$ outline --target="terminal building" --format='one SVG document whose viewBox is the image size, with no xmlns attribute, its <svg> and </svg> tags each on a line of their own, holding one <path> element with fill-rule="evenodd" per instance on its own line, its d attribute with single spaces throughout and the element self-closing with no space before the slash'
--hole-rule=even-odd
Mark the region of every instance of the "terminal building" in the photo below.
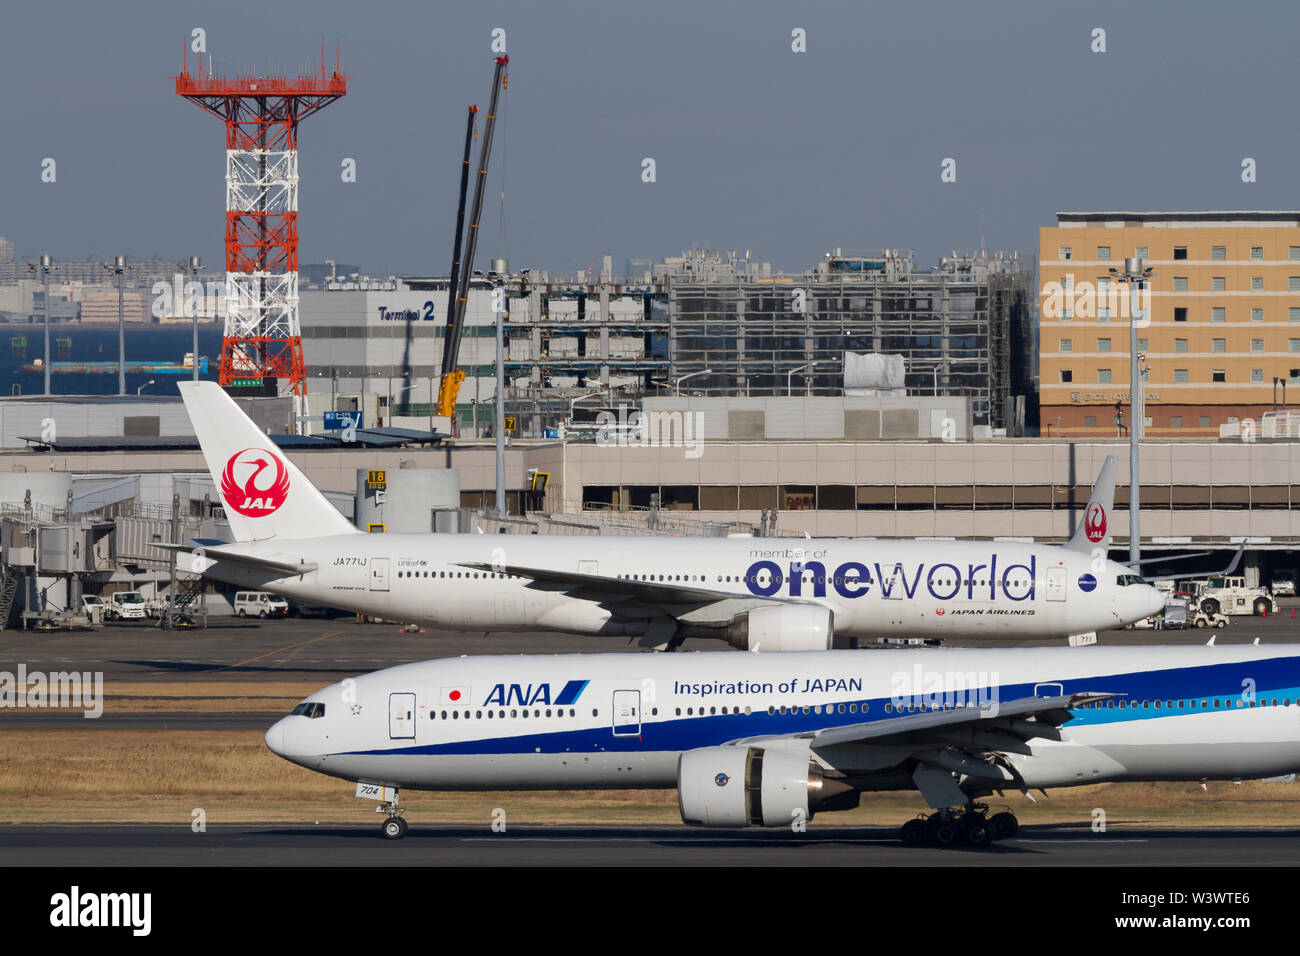
<svg viewBox="0 0 1300 956">
<path fill-rule="evenodd" d="M 1139 328 L 1137 346 L 1145 372 L 1145 434 L 1155 437 L 1212 436 L 1247 419 L 1257 422 L 1287 409 L 1286 386 L 1300 384 L 1300 212 L 1061 212 L 1055 226 L 1040 229 L 1040 378 L 1042 433 L 1070 437 L 1115 436 L 1130 424 L 1130 337 L 1127 290 L 1116 285 L 1109 269 L 1123 270 L 1125 257 L 1138 257 L 1155 270 L 1149 281 L 1150 321 Z"/>
</svg>

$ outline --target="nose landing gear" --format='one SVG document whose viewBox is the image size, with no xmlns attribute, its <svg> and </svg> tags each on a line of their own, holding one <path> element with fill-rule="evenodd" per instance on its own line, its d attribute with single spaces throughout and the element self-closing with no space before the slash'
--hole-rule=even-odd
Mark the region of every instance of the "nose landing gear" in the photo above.
<svg viewBox="0 0 1300 956">
<path fill-rule="evenodd" d="M 391 802 L 381 803 L 375 810 L 379 813 L 386 813 L 387 817 L 382 825 L 382 833 L 386 839 L 401 839 L 408 833 L 408 824 L 401 815 L 402 811 L 399 806 L 398 793 L 394 788 Z"/>
<path fill-rule="evenodd" d="M 970 803 L 958 811 L 948 807 L 925 817 L 917 817 L 906 822 L 900 830 L 900 838 L 905 846 L 918 846 L 929 845 L 943 847 L 962 845 L 973 847 L 984 847 L 995 841 L 1010 838 L 1019 830 L 1019 823 L 1011 812 L 1000 812 L 989 818 L 987 805 Z"/>
</svg>

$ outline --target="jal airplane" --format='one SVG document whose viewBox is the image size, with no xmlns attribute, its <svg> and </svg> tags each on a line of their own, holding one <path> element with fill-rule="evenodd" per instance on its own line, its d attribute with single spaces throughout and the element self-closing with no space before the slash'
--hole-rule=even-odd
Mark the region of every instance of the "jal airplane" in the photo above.
<svg viewBox="0 0 1300 956">
<path fill-rule="evenodd" d="M 1300 770 L 1300 647 L 1169 646 L 1011 649 L 924 649 L 808 652 L 783 655 L 717 653 L 462 657 L 397 666 L 332 685 L 307 698 L 265 734 L 272 752 L 307 769 L 358 783 L 356 795 L 380 800 L 385 837 L 400 838 L 407 830 L 398 801 L 400 790 L 485 790 L 677 788 L 684 822 L 715 827 L 801 827 L 814 813 L 856 807 L 863 792 L 915 789 L 935 813 L 903 824 L 903 842 L 981 845 L 1016 832 L 1012 813 L 989 815 L 979 799 L 989 794 L 1117 781 L 1177 781 L 1266 777 Z"/>
<path fill-rule="evenodd" d="M 824 538 L 811 539 L 703 538 L 405 533 L 360 533 L 214 382 L 182 383 L 179 387 L 237 542 L 171 546 L 193 554 L 181 565 L 238 586 L 260 588 L 308 602 L 443 628 L 491 631 L 546 631 L 633 637 L 644 646 L 672 649 L 688 637 L 713 637 L 742 649 L 772 651 L 820 650 L 850 646 L 858 638 L 901 637 L 944 638 L 995 636 L 1011 641 L 1052 636 L 1090 643 L 1098 631 L 1139 621 L 1164 608 L 1164 597 L 1130 569 L 1107 559 L 1116 459 L 1106 459 L 1079 528 L 1064 546 L 1009 542 Z"/>
</svg>

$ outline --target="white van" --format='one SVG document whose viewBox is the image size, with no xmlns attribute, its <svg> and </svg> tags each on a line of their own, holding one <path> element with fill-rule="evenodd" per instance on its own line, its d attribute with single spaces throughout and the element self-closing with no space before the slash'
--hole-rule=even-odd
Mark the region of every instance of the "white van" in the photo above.
<svg viewBox="0 0 1300 956">
<path fill-rule="evenodd" d="M 287 616 L 289 608 L 286 598 L 262 591 L 241 591 L 236 593 L 234 604 L 235 615 L 239 617 L 256 616 L 262 618 Z"/>
</svg>

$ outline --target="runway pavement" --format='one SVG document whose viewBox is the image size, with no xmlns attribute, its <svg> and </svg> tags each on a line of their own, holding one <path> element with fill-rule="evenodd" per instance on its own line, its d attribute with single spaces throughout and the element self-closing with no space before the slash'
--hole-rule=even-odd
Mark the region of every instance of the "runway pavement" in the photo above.
<svg viewBox="0 0 1300 956">
<path fill-rule="evenodd" d="M 0 826 L 0 866 L 322 866 L 359 865 L 412 866 L 554 866 L 558 865 L 671 866 L 689 865 L 910 866 L 1290 866 L 1300 857 L 1300 829 L 1123 829 L 1097 835 L 1087 827 L 1025 827 L 1016 837 L 982 849 L 906 848 L 898 841 L 896 829 L 816 827 L 801 835 L 785 831 L 727 831 L 674 827 L 509 828 L 504 834 L 480 828 L 424 826 L 414 819 L 407 837 L 396 842 L 381 838 L 378 826 L 308 826 L 212 825 L 200 834 L 186 826 L 124 825 Z"/>
<path fill-rule="evenodd" d="M 553 653 L 611 653 L 643 650 L 625 638 L 530 632 L 468 632 L 431 630 L 409 633 L 396 624 L 362 623 L 348 617 L 332 619 L 287 619 L 271 621 L 219 620 L 210 628 L 167 632 L 147 623 L 120 623 L 97 630 L 55 633 L 0 631 L 0 669 L 11 670 L 21 662 L 31 671 L 86 670 L 102 672 L 107 681 L 304 681 L 325 685 L 346 677 L 417 660 L 465 655 Z M 1248 643 L 1258 637 L 1265 643 L 1300 642 L 1300 619 L 1291 619 L 1288 612 L 1267 619 L 1239 617 L 1224 631 L 1113 631 L 1100 634 L 1099 643 L 1110 645 L 1202 644 L 1215 632 L 1219 643 Z M 950 646 L 1015 647 L 1055 645 L 1062 641 L 1010 642 L 996 638 L 951 642 Z M 731 651 L 721 640 L 692 639 L 686 642 L 684 651 Z"/>
</svg>

